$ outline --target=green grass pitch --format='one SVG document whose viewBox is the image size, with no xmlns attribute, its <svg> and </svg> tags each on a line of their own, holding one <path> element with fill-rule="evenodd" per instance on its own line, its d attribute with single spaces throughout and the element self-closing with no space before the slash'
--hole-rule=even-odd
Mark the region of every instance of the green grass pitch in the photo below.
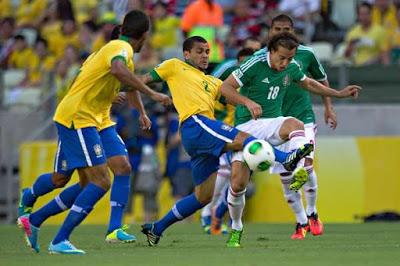
<svg viewBox="0 0 400 266">
<path fill-rule="evenodd" d="M 59 228 L 55 226 L 44 226 L 41 230 L 40 235 L 41 253 L 35 254 L 26 247 L 21 231 L 15 226 L 7 225 L 0 226 L 0 265 L 38 265 L 42 266 L 53 265 L 93 265 L 97 266 L 132 265 L 199 265 L 203 266 L 220 265 L 305 265 L 309 266 L 314 265 L 322 266 L 331 265 L 400 265 L 400 223 L 337 224 L 325 224 L 326 231 L 323 236 L 315 237 L 308 235 L 305 240 L 290 240 L 290 235 L 293 230 L 293 225 L 285 224 L 246 224 L 244 236 L 242 240 L 242 248 L 236 249 L 229 249 L 225 247 L 226 236 L 211 236 L 203 234 L 198 224 L 178 224 L 173 226 L 167 231 L 157 247 L 148 247 L 144 237 L 139 231 L 139 226 L 135 225 L 129 230 L 137 235 L 138 241 L 133 244 L 105 244 L 104 239 L 105 226 L 80 226 L 73 234 L 71 240 L 77 247 L 85 250 L 87 254 L 83 256 L 49 255 L 46 251 L 49 242 Z"/>
</svg>

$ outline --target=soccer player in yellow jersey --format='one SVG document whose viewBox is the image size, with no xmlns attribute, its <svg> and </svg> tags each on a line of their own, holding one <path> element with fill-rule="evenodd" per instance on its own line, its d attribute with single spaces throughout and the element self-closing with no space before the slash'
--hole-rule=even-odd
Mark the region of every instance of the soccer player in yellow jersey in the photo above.
<svg viewBox="0 0 400 266">
<path fill-rule="evenodd" d="M 108 117 L 112 102 L 123 84 L 131 89 L 130 95 L 131 99 L 138 107 L 142 106 L 138 90 L 148 95 L 154 100 L 166 104 L 170 104 L 170 98 L 166 95 L 155 92 L 145 85 L 132 72 L 134 67 L 133 60 L 133 52 L 139 52 L 146 38 L 149 27 L 149 18 L 141 11 L 133 10 L 125 16 L 121 29 L 121 36 L 119 40 L 113 40 L 91 55 L 83 64 L 80 71 L 68 92 L 57 108 L 54 118 L 59 136 L 59 145 L 55 165 L 56 171 L 59 166 L 64 172 L 78 169 L 81 189 L 67 190 L 68 192 L 55 198 L 54 205 L 48 204 L 48 212 L 58 213 L 60 209 L 70 208 L 70 211 L 58 233 L 50 244 L 48 249 L 50 253 L 61 254 L 86 254 L 83 250 L 78 249 L 70 243 L 69 237 L 75 227 L 79 225 L 90 212 L 97 201 L 106 193 L 110 186 L 110 179 L 107 168 L 106 160 L 109 155 L 104 147 L 110 144 L 103 142 L 99 132 L 114 125 Z M 19 223 L 23 228 L 31 248 L 38 252 L 39 248 L 37 241 L 38 228 L 34 226 L 28 215 L 19 217 Z M 41 190 L 47 190 L 48 178 L 42 184 L 35 187 Z M 36 195 L 37 191 L 34 186 L 30 193 Z M 60 157 L 64 158 L 60 164 Z"/>
<path fill-rule="evenodd" d="M 166 81 L 171 92 L 174 104 L 179 116 L 181 138 L 183 146 L 191 158 L 192 174 L 195 186 L 195 192 L 177 202 L 169 212 L 161 219 L 156 222 L 142 225 L 142 231 L 147 237 L 148 243 L 151 247 L 157 244 L 164 230 L 174 223 L 189 216 L 210 202 L 213 194 L 215 181 L 219 163 L 219 157 L 228 150 L 239 151 L 255 138 L 219 121 L 214 119 L 214 101 L 220 97 L 220 88 L 222 81 L 212 76 L 206 75 L 204 72 L 208 66 L 210 49 L 206 40 L 198 36 L 192 36 L 184 41 L 183 46 L 184 61 L 175 58 L 165 61 L 148 74 L 142 78 L 145 83 L 161 81 Z M 253 118 L 257 119 L 262 111 L 258 104 L 237 92 L 228 95 L 227 102 L 234 104 L 241 104 L 247 107 Z M 285 154 L 281 160 L 285 161 L 288 156 Z M 300 160 L 299 156 L 295 160 Z"/>
</svg>

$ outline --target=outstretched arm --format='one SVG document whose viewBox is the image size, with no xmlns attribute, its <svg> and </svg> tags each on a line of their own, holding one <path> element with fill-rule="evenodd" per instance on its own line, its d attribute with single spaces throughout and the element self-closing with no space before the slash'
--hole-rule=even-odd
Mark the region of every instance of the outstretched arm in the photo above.
<svg viewBox="0 0 400 266">
<path fill-rule="evenodd" d="M 324 113 L 324 117 L 325 123 L 329 125 L 330 128 L 334 130 L 337 126 L 337 119 L 336 115 L 332 102 L 331 98 L 326 96 L 322 96 L 322 100 L 325 108 Z M 330 87 L 329 82 L 327 79 L 323 81 L 320 82 L 327 87 Z"/>
<path fill-rule="evenodd" d="M 320 83 L 313 79 L 306 77 L 305 79 L 299 82 L 300 86 L 309 91 L 315 94 L 317 94 L 323 96 L 333 97 L 338 98 L 346 98 L 350 97 L 357 98 L 358 96 L 359 91 L 362 88 L 356 85 L 350 85 L 341 90 L 335 90 L 324 85 Z"/>
<path fill-rule="evenodd" d="M 141 128 L 144 129 L 150 129 L 151 127 L 151 121 L 147 115 L 141 98 L 139 91 L 136 90 L 127 92 L 127 94 L 129 106 L 133 107 L 138 110 L 139 114 L 139 123 Z"/>
</svg>

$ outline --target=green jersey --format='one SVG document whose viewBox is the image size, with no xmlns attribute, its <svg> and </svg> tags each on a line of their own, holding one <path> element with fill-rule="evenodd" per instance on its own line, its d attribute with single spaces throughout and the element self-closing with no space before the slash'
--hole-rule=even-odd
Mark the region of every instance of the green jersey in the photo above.
<svg viewBox="0 0 400 266">
<path fill-rule="evenodd" d="M 265 49 L 263 53 L 258 52 L 247 60 L 236 70 L 232 74 L 241 87 L 240 90 L 240 94 L 247 97 L 261 105 L 263 111 L 261 117 L 264 118 L 275 118 L 283 115 L 282 110 L 282 103 L 287 90 L 288 90 L 293 82 L 298 82 L 303 80 L 307 77 L 305 75 L 301 70 L 299 64 L 294 60 L 290 63 L 284 71 L 277 71 L 271 68 L 269 60 L 269 53 Z M 242 124 L 252 119 L 251 115 L 246 106 L 239 105 L 236 107 L 235 118 L 235 124 Z"/>
</svg>

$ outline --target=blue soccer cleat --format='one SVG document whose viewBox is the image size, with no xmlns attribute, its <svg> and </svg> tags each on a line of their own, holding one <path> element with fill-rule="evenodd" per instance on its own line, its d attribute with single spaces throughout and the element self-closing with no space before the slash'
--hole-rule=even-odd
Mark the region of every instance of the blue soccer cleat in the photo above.
<svg viewBox="0 0 400 266">
<path fill-rule="evenodd" d="M 129 234 L 125 231 L 130 227 L 126 225 L 122 225 L 124 226 L 121 228 L 116 229 L 107 235 L 105 241 L 108 243 L 131 243 L 136 241 L 138 239 L 133 235 Z"/>
<path fill-rule="evenodd" d="M 18 217 L 23 217 L 21 216 L 29 215 L 32 211 L 32 207 L 24 205 L 23 202 L 23 196 L 26 191 L 30 189 L 28 188 L 26 188 L 22 190 L 20 194 L 20 198 L 18 208 Z"/>
<path fill-rule="evenodd" d="M 207 234 L 211 234 L 211 216 L 201 216 L 201 223 L 203 230 L 203 232 Z"/>
<path fill-rule="evenodd" d="M 51 242 L 48 248 L 48 252 L 51 254 L 65 254 L 78 255 L 82 255 L 86 254 L 86 252 L 82 250 L 76 248 L 70 241 L 66 240 L 63 241 L 57 244 L 54 244 Z"/>
<path fill-rule="evenodd" d="M 149 246 L 156 246 L 161 238 L 162 237 L 154 233 L 154 224 L 144 224 L 141 226 L 142 228 L 141 232 L 146 235 Z"/>
<path fill-rule="evenodd" d="M 28 246 L 37 253 L 40 251 L 38 243 L 38 236 L 39 228 L 36 227 L 32 225 L 29 221 L 29 215 L 25 215 L 18 218 L 17 223 L 19 227 L 23 230 L 26 241 Z"/>
</svg>

